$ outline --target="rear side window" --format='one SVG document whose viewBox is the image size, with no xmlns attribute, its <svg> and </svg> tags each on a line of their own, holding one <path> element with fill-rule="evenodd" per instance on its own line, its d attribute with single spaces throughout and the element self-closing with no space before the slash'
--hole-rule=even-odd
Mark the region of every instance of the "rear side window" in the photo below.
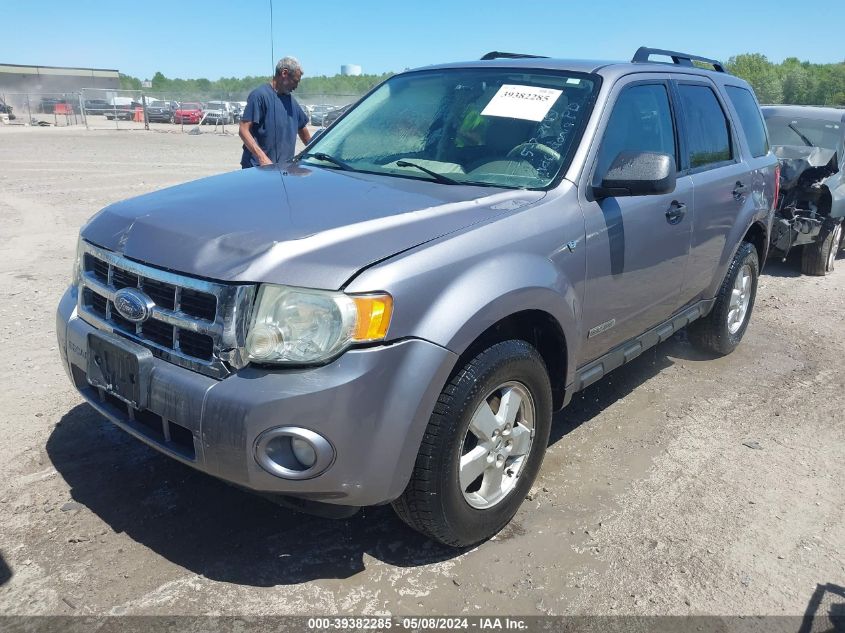
<svg viewBox="0 0 845 633">
<path fill-rule="evenodd" d="M 766 129 L 758 106 L 751 92 L 743 88 L 732 86 L 726 86 L 726 91 L 737 113 L 752 155 L 758 157 L 766 155 L 770 149 L 766 133 Z"/>
<path fill-rule="evenodd" d="M 664 84 L 647 84 L 628 87 L 620 95 L 615 104 L 600 146 L 594 178 L 594 185 L 598 185 L 619 153 L 626 150 L 659 152 L 670 155 L 677 161 L 673 123 L 667 90 Z"/>
<path fill-rule="evenodd" d="M 732 156 L 729 130 L 726 116 L 713 90 L 707 86 L 681 83 L 678 87 L 683 109 L 689 166 L 692 170 L 731 160 Z"/>
</svg>

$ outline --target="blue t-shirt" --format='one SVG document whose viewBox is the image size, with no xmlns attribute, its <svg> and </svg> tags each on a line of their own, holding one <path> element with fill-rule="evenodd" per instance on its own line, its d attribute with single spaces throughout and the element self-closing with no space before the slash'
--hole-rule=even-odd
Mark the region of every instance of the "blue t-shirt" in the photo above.
<svg viewBox="0 0 845 633">
<path fill-rule="evenodd" d="M 291 95 L 278 95 L 269 84 L 264 84 L 250 93 L 241 120 L 251 122 L 250 130 L 257 143 L 274 163 L 282 163 L 290 161 L 294 155 L 298 131 L 307 125 L 308 117 L 302 108 Z M 258 160 L 244 147 L 241 163 L 242 168 L 258 166 Z"/>
</svg>

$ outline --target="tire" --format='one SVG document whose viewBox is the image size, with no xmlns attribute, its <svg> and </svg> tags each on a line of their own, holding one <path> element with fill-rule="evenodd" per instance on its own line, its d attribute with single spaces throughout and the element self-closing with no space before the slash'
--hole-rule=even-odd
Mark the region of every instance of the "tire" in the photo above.
<svg viewBox="0 0 845 633">
<path fill-rule="evenodd" d="M 842 239 L 842 225 L 840 221 L 831 229 L 824 233 L 824 237 L 818 241 L 803 247 L 801 267 L 802 273 L 815 276 L 823 276 L 833 272 L 835 261 Z"/>
<path fill-rule="evenodd" d="M 710 313 L 705 317 L 691 324 L 688 329 L 690 341 L 701 350 L 718 355 L 726 355 L 732 352 L 739 344 L 747 328 L 754 306 L 759 275 L 759 263 L 756 248 L 750 242 L 742 242 L 733 258 L 717 295 L 715 303 Z"/>
<path fill-rule="evenodd" d="M 401 496 L 392 504 L 400 518 L 412 528 L 441 543 L 457 547 L 473 545 L 496 534 L 511 520 L 534 482 L 546 450 L 551 424 L 552 404 L 550 383 L 545 364 L 535 348 L 522 340 L 510 340 L 493 345 L 480 353 L 458 370 L 443 389 L 427 426 L 409 483 Z M 504 410 L 500 409 L 504 398 L 511 404 Z"/>
</svg>

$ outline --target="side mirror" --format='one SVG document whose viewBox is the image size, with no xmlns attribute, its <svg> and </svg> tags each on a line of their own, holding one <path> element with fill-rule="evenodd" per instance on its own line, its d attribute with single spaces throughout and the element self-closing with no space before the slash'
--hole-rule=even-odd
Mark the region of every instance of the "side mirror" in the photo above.
<svg viewBox="0 0 845 633">
<path fill-rule="evenodd" d="M 676 188 L 676 169 L 673 157 L 664 153 L 631 151 L 626 150 L 619 153 L 602 179 L 601 185 L 592 188 L 593 197 L 598 200 L 610 197 L 654 195 L 670 193 Z"/>
</svg>

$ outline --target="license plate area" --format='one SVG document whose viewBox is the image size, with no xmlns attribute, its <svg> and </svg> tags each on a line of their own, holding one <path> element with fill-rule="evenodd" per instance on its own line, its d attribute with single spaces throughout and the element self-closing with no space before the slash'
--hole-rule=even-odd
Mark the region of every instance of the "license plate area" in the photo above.
<svg viewBox="0 0 845 633">
<path fill-rule="evenodd" d="M 87 379 L 92 386 L 103 389 L 133 407 L 142 410 L 147 407 L 148 390 L 153 361 L 152 353 L 146 348 L 113 335 L 102 333 L 88 333 L 88 356 Z"/>
</svg>

